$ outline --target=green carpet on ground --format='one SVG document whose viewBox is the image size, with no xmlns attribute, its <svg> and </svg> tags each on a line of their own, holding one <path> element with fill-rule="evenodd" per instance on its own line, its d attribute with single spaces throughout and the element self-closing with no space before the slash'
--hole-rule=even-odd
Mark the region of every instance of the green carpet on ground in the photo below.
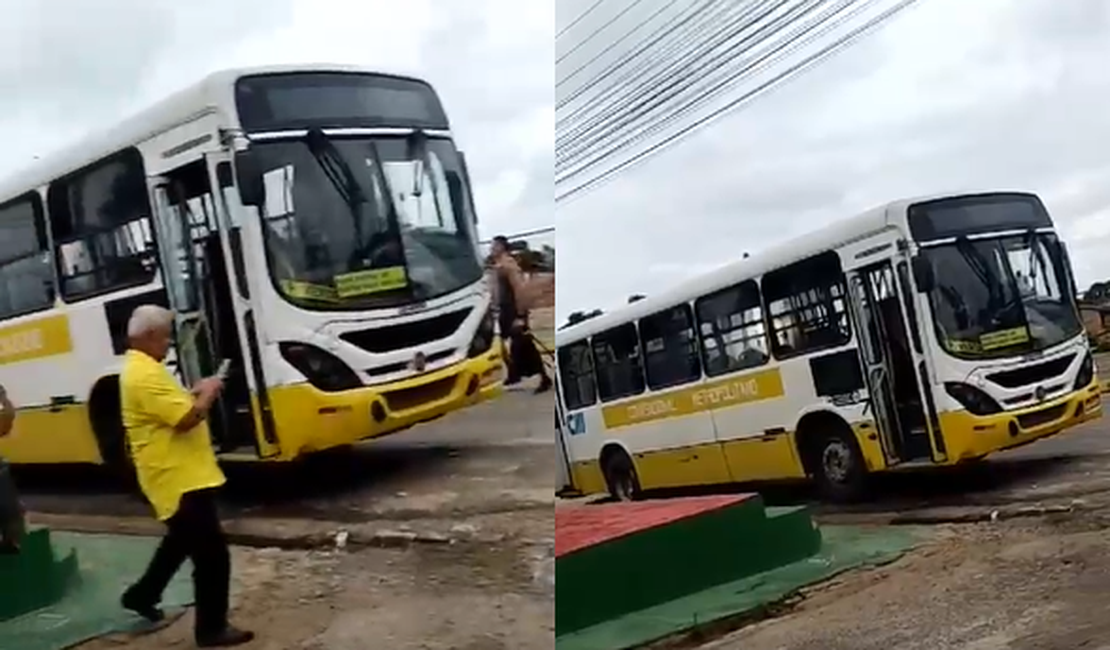
<svg viewBox="0 0 1110 650">
<path fill-rule="evenodd" d="M 719 586 L 558 637 L 555 650 L 621 650 L 634 647 L 728 617 L 740 615 L 780 600 L 802 587 L 828 579 L 843 571 L 864 565 L 878 565 L 897 559 L 914 545 L 918 538 L 917 531 L 906 527 L 886 528 L 862 528 L 839 526 L 822 526 L 823 543 L 821 551 L 813 557 L 761 574 Z"/>
<path fill-rule="evenodd" d="M 60 650 L 109 633 L 137 631 L 149 625 L 143 619 L 122 609 L 118 602 L 123 590 L 142 573 L 158 542 L 156 538 L 125 536 L 81 534 L 51 531 L 56 555 L 63 558 L 72 548 L 77 550 L 80 579 L 63 600 L 51 607 L 0 623 L 0 648 L 16 650 Z M 187 562 L 177 574 L 164 595 L 163 606 L 169 613 L 192 603 L 191 566 Z"/>
</svg>

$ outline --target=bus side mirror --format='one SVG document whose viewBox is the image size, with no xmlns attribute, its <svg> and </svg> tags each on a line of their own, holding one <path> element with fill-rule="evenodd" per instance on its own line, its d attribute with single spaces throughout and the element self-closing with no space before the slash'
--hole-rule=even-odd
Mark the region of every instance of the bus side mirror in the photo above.
<svg viewBox="0 0 1110 650">
<path fill-rule="evenodd" d="M 935 277 L 933 267 L 929 260 L 919 255 L 912 258 L 912 270 L 915 283 L 919 292 L 926 293 L 931 292 L 935 287 Z"/>
<path fill-rule="evenodd" d="M 242 203 L 248 206 L 262 207 L 265 202 L 265 192 L 262 171 L 257 157 L 248 149 L 237 153 L 235 162 L 236 182 Z"/>
</svg>

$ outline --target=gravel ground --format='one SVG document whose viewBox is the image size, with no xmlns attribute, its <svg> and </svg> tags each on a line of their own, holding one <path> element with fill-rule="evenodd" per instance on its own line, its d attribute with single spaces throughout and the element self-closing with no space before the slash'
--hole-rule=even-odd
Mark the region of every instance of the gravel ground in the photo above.
<svg viewBox="0 0 1110 650">
<path fill-rule="evenodd" d="M 702 647 L 714 650 L 915 650 L 961 649 L 966 650 L 1048 650 L 1065 649 L 1110 650 L 1110 549 L 1110 513 L 1103 512 L 1019 522 L 935 527 L 935 539 L 897 562 L 880 569 L 853 572 L 803 593 L 788 614 L 750 626 Z"/>
<path fill-rule="evenodd" d="M 393 650 L 537 650 L 551 647 L 554 625 L 553 525 L 549 513 L 520 514 L 517 524 L 530 530 L 530 534 L 497 544 L 413 546 L 405 550 L 363 549 L 358 551 L 295 552 L 272 549 L 234 549 L 234 575 L 237 591 L 233 604 L 232 621 L 260 635 L 246 650 L 367 650 L 372 647 Z M 80 650 L 156 650 L 192 647 L 192 615 L 191 611 L 166 628 L 143 636 L 114 636 L 79 645 Z"/>
</svg>

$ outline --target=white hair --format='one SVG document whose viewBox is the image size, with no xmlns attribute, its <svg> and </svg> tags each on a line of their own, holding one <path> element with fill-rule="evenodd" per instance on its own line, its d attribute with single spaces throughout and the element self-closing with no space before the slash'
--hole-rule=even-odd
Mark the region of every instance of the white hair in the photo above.
<svg viewBox="0 0 1110 650">
<path fill-rule="evenodd" d="M 145 304 L 134 308 L 127 325 L 127 338 L 136 338 L 165 327 L 172 327 L 174 316 L 174 312 L 159 305 Z"/>
</svg>

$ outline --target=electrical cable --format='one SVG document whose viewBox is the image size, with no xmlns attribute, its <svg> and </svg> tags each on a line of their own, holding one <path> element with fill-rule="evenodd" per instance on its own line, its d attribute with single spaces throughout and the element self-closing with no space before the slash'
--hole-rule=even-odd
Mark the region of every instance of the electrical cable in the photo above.
<svg viewBox="0 0 1110 650">
<path fill-rule="evenodd" d="M 732 15 L 737 7 L 721 7 L 706 13 L 704 18 L 676 35 L 672 42 L 660 45 L 636 67 L 627 71 L 620 79 L 614 79 L 608 88 L 600 90 L 595 97 L 607 97 L 607 102 L 588 101 L 580 108 L 556 121 L 557 138 L 565 140 L 576 138 L 588 131 L 588 127 L 596 126 L 598 119 L 610 118 L 617 107 L 630 105 L 636 99 L 658 88 L 658 78 L 672 78 L 691 58 L 690 51 L 710 50 L 719 42 L 721 33 L 750 21 L 750 12 L 746 10 L 738 15 Z M 790 0 L 759 0 L 763 2 L 776 2 L 783 3 Z"/>
<path fill-rule="evenodd" d="M 699 14 L 699 9 L 708 7 L 719 0 L 702 0 L 702 5 L 690 4 L 685 12 L 677 15 L 646 37 L 643 44 L 621 56 L 618 60 L 608 66 L 588 81 L 571 92 L 569 97 L 557 101 L 556 106 L 557 111 L 590 90 L 603 80 L 611 77 L 619 69 L 630 62 L 635 60 L 649 50 L 665 36 L 682 27 Z M 681 17 L 678 23 L 673 23 Z"/>
<path fill-rule="evenodd" d="M 632 0 L 627 6 L 568 50 L 556 58 L 556 66 L 615 22 L 625 15 L 629 11 L 637 6 L 643 0 Z"/>
<path fill-rule="evenodd" d="M 612 42 L 594 56 L 567 75 L 556 81 L 556 88 L 562 86 L 569 80 L 591 65 L 630 36 L 645 26 L 669 8 L 669 4 L 663 4 L 654 12 L 620 37 Z"/>
<path fill-rule="evenodd" d="M 557 159 L 557 166 L 569 164 L 600 143 L 604 143 L 624 128 L 634 124 L 640 117 L 647 115 L 671 101 L 715 71 L 744 52 L 749 51 L 770 40 L 812 11 L 819 8 L 824 0 L 808 0 L 789 9 L 722 51 L 712 55 L 708 54 L 758 23 L 785 5 L 786 0 L 781 0 L 751 21 L 748 14 L 740 15 L 737 21 L 725 27 L 728 32 L 706 46 L 706 53 L 688 57 L 664 79 L 650 84 L 637 102 L 624 110 L 610 110 L 608 115 L 595 119 L 589 127 L 564 136 L 562 140 L 574 142 L 564 147 L 562 160 Z M 791 13 L 800 10 L 799 16 Z M 603 118 L 610 118 L 607 125 Z"/>
<path fill-rule="evenodd" d="M 596 0 L 595 2 L 557 33 L 555 38 L 557 40 L 563 36 L 571 29 L 587 16 L 594 10 L 600 6 L 606 0 Z"/>
<path fill-rule="evenodd" d="M 645 160 L 722 117 L 804 72 L 854 44 L 865 35 L 915 4 L 919 0 L 901 0 L 897 4 L 859 26 L 771 79 L 746 92 L 685 127 L 626 160 L 560 194 L 556 194 L 556 203 L 564 201 L 611 179 L 616 175 Z"/>
<path fill-rule="evenodd" d="M 798 39 L 812 40 L 811 32 L 826 25 L 839 13 L 860 0 L 839 0 L 840 4 L 831 10 L 827 10 L 815 19 L 790 30 L 786 37 L 771 47 L 770 51 L 744 66 L 739 73 L 727 71 L 715 79 L 711 76 L 706 77 L 715 84 L 709 93 L 705 92 L 704 87 L 696 89 L 692 99 L 680 105 L 672 112 L 643 127 L 640 132 L 626 137 L 619 144 L 614 144 L 610 138 L 620 135 L 615 128 L 594 137 L 592 141 L 581 145 L 576 153 L 585 152 L 573 157 L 571 161 L 583 159 L 589 152 L 588 145 L 602 145 L 608 153 L 604 155 L 596 155 L 587 163 L 581 164 L 573 173 L 564 175 L 559 182 L 564 182 L 568 176 L 579 173 L 642 138 L 646 132 L 652 133 L 658 130 L 658 124 L 673 122 L 677 114 L 682 115 L 688 112 L 692 104 L 699 106 L 719 94 L 728 86 L 733 85 L 747 73 L 785 49 L 795 49 Z M 742 41 L 734 45 L 729 51 L 739 49 L 743 52 L 750 52 L 755 47 L 746 47 L 746 43 Z M 782 28 L 774 31 L 772 36 L 790 27 L 789 23 L 800 21 L 792 20 Z M 806 11 L 818 8 L 823 0 L 817 0 L 817 4 L 811 5 Z M 759 44 L 769 41 L 771 37 L 762 38 Z M 698 73 L 691 73 L 688 77 L 699 78 Z M 637 116 L 633 115 L 626 123 L 634 121 Z M 717 82 L 721 77 L 725 78 L 724 83 Z M 864 0 L 866 4 L 877 0 Z M 826 26 L 821 33 L 829 31 Z M 685 85 L 689 88 L 695 81 Z M 735 61 L 739 56 L 731 56 Z M 845 21 L 841 19 L 837 26 Z M 595 146 L 594 151 L 599 149 Z"/>
<path fill-rule="evenodd" d="M 865 0 L 861 6 L 857 0 L 840 0 L 840 5 L 816 20 L 792 31 L 784 42 L 747 64 L 737 72 L 733 72 L 707 92 L 701 92 L 696 100 L 680 108 L 651 125 L 617 143 L 605 143 L 606 153 L 597 155 L 570 172 L 557 179 L 556 184 L 562 183 L 607 159 L 629 146 L 658 131 L 665 126 L 716 97 L 756 68 L 762 66 L 769 61 L 773 63 L 803 46 L 837 28 L 878 0 Z M 849 9 L 848 15 L 837 20 L 828 20 L 845 9 Z"/>
</svg>

